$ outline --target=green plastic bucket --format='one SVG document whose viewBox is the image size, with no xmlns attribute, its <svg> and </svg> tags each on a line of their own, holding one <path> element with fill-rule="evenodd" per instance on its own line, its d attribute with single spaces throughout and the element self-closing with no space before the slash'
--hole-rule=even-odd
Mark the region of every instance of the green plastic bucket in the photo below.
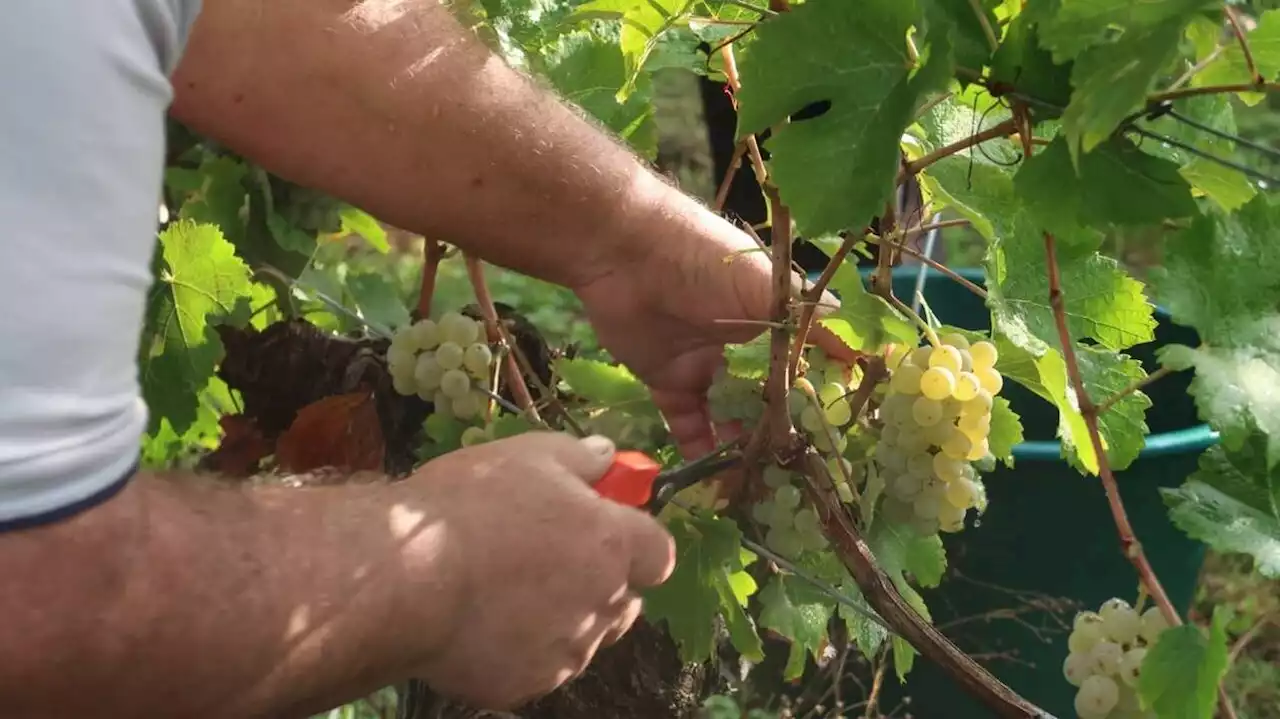
<svg viewBox="0 0 1280 719">
<path fill-rule="evenodd" d="M 1057 409 L 1012 381 L 1001 392 L 1022 419 L 1026 441 L 1014 448 L 1015 468 L 1003 466 L 983 477 L 990 502 L 987 513 L 959 534 L 943 534 L 950 566 L 941 587 L 923 592 L 937 627 L 1017 692 L 1059 717 L 1074 717 L 1074 689 L 1061 674 L 1070 622 L 1077 609 L 1094 608 L 1112 596 L 1133 599 L 1137 591 L 1137 575 L 1123 555 L 1100 481 L 1077 472 L 1063 458 L 1056 436 Z M 1169 521 L 1158 488 L 1179 486 L 1196 467 L 1198 455 L 1217 441 L 1216 433 L 1198 420 L 1185 373 L 1163 378 L 1145 389 L 1153 404 L 1146 414 L 1150 435 L 1138 459 L 1116 477 L 1132 526 L 1174 605 L 1184 614 L 1192 601 L 1206 547 L 1188 538 Z M 958 689 L 932 662 L 918 661 L 907 683 L 912 716 L 955 719 L 988 718 L 992 714 Z M 976 330 L 989 329 L 991 315 L 981 299 L 938 271 L 927 271 L 923 293 L 931 311 L 944 323 Z M 1125 351 L 1151 371 L 1156 370 L 1155 349 L 1168 343 L 1199 344 L 1195 332 L 1172 323 L 1165 311 L 1157 310 L 1156 340 Z M 920 272 L 914 268 L 899 268 L 893 275 L 895 294 L 909 304 Z M 902 696 L 901 688 L 888 687 L 882 708 L 889 711 Z M 956 271 L 977 285 L 985 283 L 982 270 L 968 269 Z"/>
</svg>

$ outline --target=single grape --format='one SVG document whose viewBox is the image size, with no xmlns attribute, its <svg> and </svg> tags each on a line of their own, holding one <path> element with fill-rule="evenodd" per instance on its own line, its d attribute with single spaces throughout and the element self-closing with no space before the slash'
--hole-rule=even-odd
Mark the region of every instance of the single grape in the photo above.
<svg viewBox="0 0 1280 719">
<path fill-rule="evenodd" d="M 943 500 L 939 493 L 934 491 L 930 487 L 926 487 L 913 501 L 913 508 L 917 517 L 924 519 L 938 519 L 943 504 Z"/>
<path fill-rule="evenodd" d="M 946 485 L 945 496 L 947 502 L 956 508 L 966 509 L 972 506 L 977 495 L 977 488 L 974 482 L 964 477 L 960 477 Z"/>
<path fill-rule="evenodd" d="M 1127 601 L 1121 598 L 1114 597 L 1104 601 L 1099 610 L 1098 614 L 1103 621 L 1104 627 L 1108 617 L 1118 612 L 1122 612 L 1127 610 L 1131 611 L 1132 607 Z"/>
<path fill-rule="evenodd" d="M 773 514 L 773 507 L 772 502 L 766 500 L 753 505 L 751 511 L 752 519 L 756 522 L 763 525 L 769 525 Z"/>
<path fill-rule="evenodd" d="M 923 371 L 930 367 L 929 360 L 933 351 L 932 347 L 928 345 L 924 345 L 913 350 L 910 355 L 909 359 L 910 363 L 919 368 Z"/>
<path fill-rule="evenodd" d="M 966 509 L 957 507 L 945 502 L 940 507 L 938 519 L 940 530 L 949 533 L 955 533 L 964 530 L 964 521 L 966 514 Z"/>
<path fill-rule="evenodd" d="M 943 414 L 944 419 L 950 422 L 957 420 L 961 415 L 963 403 L 951 397 L 942 400 Z"/>
<path fill-rule="evenodd" d="M 821 388 L 816 392 L 819 399 L 824 408 L 844 398 L 847 390 L 843 385 L 837 382 L 828 382 L 818 386 Z"/>
<path fill-rule="evenodd" d="M 1104 639 L 1095 644 L 1089 653 L 1094 674 L 1114 675 L 1118 671 L 1125 652 L 1119 643 Z"/>
<path fill-rule="evenodd" d="M 816 531 L 821 532 L 822 524 L 819 515 L 814 509 L 806 507 L 797 511 L 795 517 L 795 528 L 802 533 L 807 532 Z"/>
<path fill-rule="evenodd" d="M 808 431 L 815 434 L 823 432 L 824 427 L 821 416 L 815 407 L 809 406 L 802 411 L 800 417 L 800 423 L 803 428 Z"/>
<path fill-rule="evenodd" d="M 973 448 L 973 443 L 963 432 L 956 428 L 951 428 L 950 434 L 941 446 L 942 452 L 948 456 L 958 460 L 967 459 Z"/>
<path fill-rule="evenodd" d="M 440 366 L 446 370 L 459 369 L 463 366 L 464 352 L 462 346 L 453 342 L 447 341 L 441 343 L 436 350 L 436 359 Z"/>
<path fill-rule="evenodd" d="M 902 451 L 908 455 L 924 451 L 928 448 L 930 443 L 928 437 L 922 432 L 917 429 L 912 431 L 904 431 L 899 435 L 898 446 Z"/>
<path fill-rule="evenodd" d="M 488 441 L 488 436 L 483 428 L 475 426 L 470 426 L 463 430 L 461 437 L 461 446 L 467 447 L 483 443 Z"/>
<path fill-rule="evenodd" d="M 908 457 L 907 466 L 907 470 L 925 477 L 930 477 L 933 470 L 933 455 L 927 451 L 918 453 Z"/>
<path fill-rule="evenodd" d="M 805 531 L 799 532 L 802 548 L 807 551 L 821 551 L 827 549 L 830 545 L 829 541 L 819 528 L 812 531 Z"/>
<path fill-rule="evenodd" d="M 921 396 L 916 399 L 912 406 L 912 417 L 916 423 L 923 427 L 927 427 L 936 424 L 941 420 L 943 412 L 940 401 Z"/>
<path fill-rule="evenodd" d="M 771 464 L 765 467 L 762 474 L 763 482 L 769 487 L 774 489 L 791 484 L 791 473 L 780 466 Z"/>
<path fill-rule="evenodd" d="M 1110 640 L 1123 644 L 1132 644 L 1138 637 L 1142 628 L 1141 616 L 1131 607 L 1125 606 L 1101 614 L 1104 632 Z"/>
<path fill-rule="evenodd" d="M 794 510 L 783 505 L 778 502 L 775 499 L 770 505 L 771 513 L 767 520 L 767 524 L 772 527 L 783 528 L 794 528 Z"/>
<path fill-rule="evenodd" d="M 901 431 L 899 427 L 890 425 L 883 428 L 880 433 L 880 440 L 876 447 L 891 447 L 897 444 Z"/>
<path fill-rule="evenodd" d="M 1145 657 L 1147 650 L 1141 647 L 1137 647 L 1128 650 L 1124 655 L 1120 663 L 1118 674 L 1121 680 L 1130 687 L 1137 687 L 1142 663 Z"/>
<path fill-rule="evenodd" d="M 1141 635 L 1144 641 L 1149 644 L 1155 644 L 1159 636 L 1169 625 L 1166 619 L 1160 611 L 1158 607 L 1153 606 L 1144 611 L 1141 617 Z"/>
<path fill-rule="evenodd" d="M 392 385 L 395 392 L 400 395 L 409 396 L 416 394 L 418 390 L 416 382 L 412 373 L 406 375 L 402 373 L 392 373 Z"/>
<path fill-rule="evenodd" d="M 471 379 L 461 369 L 451 369 L 443 372 L 440 378 L 440 388 L 446 396 L 455 399 L 463 396 L 469 393 L 471 388 Z"/>
<path fill-rule="evenodd" d="M 890 445 L 882 445 L 876 448 L 876 458 L 880 465 L 890 472 L 895 473 L 906 472 L 907 455 L 898 448 Z"/>
<path fill-rule="evenodd" d="M 787 558 L 794 558 L 803 552 L 803 543 L 799 535 L 795 530 L 781 527 L 771 527 L 766 534 L 766 545 L 775 552 Z"/>
<path fill-rule="evenodd" d="M 972 344 L 969 348 L 969 351 L 975 368 L 992 368 L 998 360 L 998 353 L 995 346 L 991 342 L 983 340 Z"/>
<path fill-rule="evenodd" d="M 800 502 L 801 496 L 799 489 L 789 484 L 778 488 L 774 494 L 774 500 L 779 506 L 784 507 L 789 511 L 794 511 L 798 506 Z"/>
<path fill-rule="evenodd" d="M 426 350 L 431 350 L 436 348 L 440 342 L 440 335 L 437 323 L 429 319 L 425 319 L 415 323 L 412 327 L 412 333 L 415 343 L 419 349 Z"/>
<path fill-rule="evenodd" d="M 853 476 L 852 462 L 842 457 L 834 456 L 826 460 L 827 469 L 835 483 L 841 483 L 846 481 Z"/>
<path fill-rule="evenodd" d="M 972 372 L 962 372 L 956 376 L 955 384 L 952 394 L 954 398 L 962 402 L 966 402 L 976 397 L 982 388 L 980 380 L 978 376 Z"/>
<path fill-rule="evenodd" d="M 1109 677 L 1095 675 L 1087 678 L 1082 682 L 1074 701 L 1075 708 L 1080 719 L 1102 719 L 1115 707 L 1119 699 L 1119 687 L 1115 681 Z"/>
<path fill-rule="evenodd" d="M 957 424 L 958 428 L 973 440 L 981 439 L 988 436 L 990 429 L 990 420 L 991 418 L 989 414 L 966 414 L 961 416 Z"/>
<path fill-rule="evenodd" d="M 904 363 L 893 375 L 890 381 L 890 389 L 894 392 L 905 395 L 912 395 L 920 393 L 920 382 L 925 370 L 913 364 Z"/>
<path fill-rule="evenodd" d="M 793 419 L 798 419 L 801 413 L 810 406 L 809 398 L 804 393 L 793 388 L 787 395 L 788 409 Z M 723 394 L 726 385 L 713 381 L 711 391 Z"/>
<path fill-rule="evenodd" d="M 1071 685 L 1079 687 L 1090 674 L 1090 660 L 1087 653 L 1076 652 L 1072 651 L 1067 657 L 1063 665 L 1063 672 L 1064 676 Z"/>
<path fill-rule="evenodd" d="M 909 352 L 905 347 L 897 345 L 891 345 L 887 347 L 884 357 L 887 369 L 891 372 L 895 372 L 901 365 Z"/>
<path fill-rule="evenodd" d="M 442 340 L 450 341 L 462 346 L 476 342 L 480 338 L 481 327 L 476 321 L 457 312 L 448 312 L 441 316 L 439 323 L 439 331 Z"/>
<path fill-rule="evenodd" d="M 944 345 L 948 345 L 959 350 L 966 350 L 970 347 L 970 343 L 964 335 L 957 333 L 949 333 L 938 338 Z"/>
<path fill-rule="evenodd" d="M 959 372 L 961 365 L 961 358 L 959 350 L 952 346 L 942 345 L 933 349 L 929 357 L 929 368 L 942 368 L 947 370 L 951 373 Z"/>
<path fill-rule="evenodd" d="M 983 389 L 994 395 L 999 393 L 1003 386 L 1003 377 L 993 368 L 977 368 L 974 372 L 977 376 Z"/>
<path fill-rule="evenodd" d="M 935 366 L 926 371 L 921 377 L 920 386 L 921 393 L 924 397 L 937 401 L 941 401 L 950 397 L 955 389 L 955 376 L 949 368 Z"/>
<path fill-rule="evenodd" d="M 795 389 L 807 396 L 816 394 L 816 390 L 811 382 L 807 379 L 803 377 L 797 377 L 793 385 Z"/>
<path fill-rule="evenodd" d="M 1095 612 L 1081 612 L 1076 616 L 1071 634 L 1068 639 L 1068 647 L 1071 652 L 1087 655 L 1099 642 L 1105 640 L 1105 633 L 1102 628 L 1101 618 Z"/>
<path fill-rule="evenodd" d="M 444 371 L 439 365 L 433 353 L 427 352 L 419 356 L 413 375 L 415 381 L 419 389 L 431 392 L 439 388 Z"/>
<path fill-rule="evenodd" d="M 982 459 L 988 455 L 990 451 L 988 439 L 984 438 L 976 441 L 960 432 L 971 443 L 970 451 L 965 455 L 965 459 L 972 461 L 977 461 Z"/>
<path fill-rule="evenodd" d="M 484 410 L 486 398 L 478 393 L 474 392 L 467 392 L 461 396 L 452 398 L 452 409 L 455 416 L 461 419 L 467 419 L 480 416 Z"/>
<path fill-rule="evenodd" d="M 848 401 L 842 397 L 830 404 L 824 405 L 824 412 L 825 418 L 830 425 L 835 426 L 841 426 L 849 422 L 852 418 L 852 410 Z"/>
<path fill-rule="evenodd" d="M 468 372 L 478 379 L 487 379 L 490 373 L 490 369 L 493 359 L 493 353 L 486 343 L 472 343 L 464 349 L 463 365 Z"/>
<path fill-rule="evenodd" d="M 962 415 L 971 414 L 985 415 L 990 413 L 992 409 L 994 399 L 993 394 L 983 388 L 974 398 L 963 403 L 962 410 Z"/>
<path fill-rule="evenodd" d="M 933 474 L 946 482 L 951 482 L 963 478 L 965 464 L 948 456 L 944 453 L 939 453 L 932 455 L 931 464 Z"/>
<path fill-rule="evenodd" d="M 954 425 L 944 419 L 935 424 L 928 427 L 924 427 L 919 430 L 929 445 L 940 447 L 947 441 L 954 429 Z"/>
<path fill-rule="evenodd" d="M 905 502 L 913 501 L 919 494 L 924 486 L 926 478 L 918 474 L 907 472 L 895 476 L 888 482 L 886 488 L 891 496 Z"/>
</svg>

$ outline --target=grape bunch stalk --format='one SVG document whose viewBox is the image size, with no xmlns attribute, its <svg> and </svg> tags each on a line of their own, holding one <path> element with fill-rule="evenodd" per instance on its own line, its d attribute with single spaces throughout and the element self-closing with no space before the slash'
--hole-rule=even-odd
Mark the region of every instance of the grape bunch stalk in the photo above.
<svg viewBox="0 0 1280 719">
<path fill-rule="evenodd" d="M 989 437 L 994 396 L 1003 388 L 1003 378 L 994 367 L 999 355 L 995 346 L 985 339 L 972 344 L 960 334 L 943 335 L 936 346 L 927 345 L 895 354 L 890 384 L 878 412 L 882 426 L 874 455 L 885 482 L 884 514 L 892 520 L 911 525 L 922 534 L 962 531 L 967 510 L 985 508 L 985 491 L 971 462 L 989 458 Z"/>
<path fill-rule="evenodd" d="M 1123 599 L 1113 598 L 1103 603 L 1098 612 L 1081 612 L 1075 617 L 1068 641 L 1069 653 L 1063 664 L 1063 673 L 1069 683 L 1078 688 L 1074 704 L 1080 719 L 1154 719 L 1155 713 L 1141 706 L 1137 692 L 1142 664 L 1148 650 L 1169 625 L 1157 606 L 1140 613 Z"/>
<path fill-rule="evenodd" d="M 483 419 L 490 395 L 481 387 L 487 387 L 495 375 L 495 356 L 488 344 L 482 339 L 482 328 L 478 321 L 456 312 L 443 314 L 438 321 L 425 319 L 401 328 L 394 334 L 387 352 L 387 362 L 395 392 L 407 396 L 415 395 L 433 403 L 435 413 L 454 417 L 460 420 Z M 462 445 L 468 446 L 492 439 L 491 430 L 485 427 L 470 426 L 462 433 Z"/>
</svg>

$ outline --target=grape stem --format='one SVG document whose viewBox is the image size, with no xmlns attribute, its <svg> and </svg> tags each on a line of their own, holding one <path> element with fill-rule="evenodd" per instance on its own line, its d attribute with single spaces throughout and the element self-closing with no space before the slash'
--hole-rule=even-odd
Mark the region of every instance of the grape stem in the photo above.
<svg viewBox="0 0 1280 719">
<path fill-rule="evenodd" d="M 445 254 L 445 246 L 436 240 L 424 239 L 424 263 L 420 286 L 420 294 L 414 320 L 429 319 L 439 265 Z"/>
<path fill-rule="evenodd" d="M 898 182 L 902 182 L 908 176 L 913 175 L 943 159 L 990 140 L 1008 136 L 1016 132 L 1017 126 L 1012 117 L 980 132 L 933 151 L 915 161 L 906 163 L 899 175 Z"/>
<path fill-rule="evenodd" d="M 782 202 L 776 188 L 766 183 L 763 188 L 770 205 L 774 224 L 772 236 L 773 268 L 773 289 L 771 319 L 781 325 L 770 330 L 770 360 L 769 373 L 766 383 L 766 397 L 771 448 L 776 452 L 784 450 L 791 444 L 793 429 L 787 399 L 791 384 L 790 361 L 790 333 L 787 324 L 791 314 L 791 290 L 792 286 L 791 257 L 792 244 L 790 211 Z"/>
<path fill-rule="evenodd" d="M 744 140 L 736 144 L 728 167 L 718 187 L 714 200 L 713 208 L 716 213 L 722 212 L 727 201 L 727 196 L 741 164 L 742 159 L 747 150 L 747 144 Z"/>
<path fill-rule="evenodd" d="M 944 265 L 913 248 L 884 238 L 877 238 L 872 236 L 866 239 L 870 243 L 890 246 L 894 249 L 919 260 L 931 268 L 945 275 L 984 300 L 988 296 L 985 290 Z M 934 228 L 967 225 L 968 220 L 950 220 L 920 227 L 919 231 L 928 231 Z"/>
<path fill-rule="evenodd" d="M 896 297 L 891 294 L 885 297 L 892 305 L 902 313 L 908 316 L 922 331 L 929 342 L 933 347 L 937 347 L 941 345 L 941 341 L 932 327 L 922 318 L 908 306 Z"/>
<path fill-rule="evenodd" d="M 1259 72 L 1251 49 L 1244 32 L 1235 9 L 1229 4 L 1224 4 L 1224 10 L 1226 18 L 1242 50 L 1243 59 L 1250 77 L 1255 85 L 1259 85 L 1265 82 L 1265 78 Z"/>
<path fill-rule="evenodd" d="M 803 294 L 804 303 L 801 308 L 796 335 L 793 341 L 788 366 L 788 377 L 795 377 L 817 306 L 837 271 L 853 248 L 866 235 L 855 235 L 851 233 L 845 237 L 841 245 L 832 256 L 813 286 Z"/>
<path fill-rule="evenodd" d="M 516 404 L 536 423 L 543 424 L 522 373 L 513 355 L 515 344 L 504 332 L 484 276 L 482 263 L 478 258 L 464 254 L 467 272 L 483 317 L 488 342 L 507 348 L 503 353 L 504 373 Z"/>
<path fill-rule="evenodd" d="M 1170 625 L 1177 626 L 1183 623 L 1151 566 L 1131 526 L 1103 445 L 1098 422 L 1099 408 L 1089 397 L 1081 375 L 1073 341 L 1069 332 L 1054 237 L 1046 231 L 1043 235 L 1048 271 L 1050 301 L 1069 378 L 1085 422 L 1098 467 L 1098 473 L 1104 488 L 1118 533 L 1123 553 L 1134 566 L 1143 585 Z"/>
</svg>

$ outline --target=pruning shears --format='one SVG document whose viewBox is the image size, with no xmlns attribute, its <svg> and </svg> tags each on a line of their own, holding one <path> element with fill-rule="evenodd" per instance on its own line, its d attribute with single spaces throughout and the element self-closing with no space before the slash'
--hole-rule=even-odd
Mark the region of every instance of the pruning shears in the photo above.
<svg viewBox="0 0 1280 719">
<path fill-rule="evenodd" d="M 618 451 L 611 466 L 594 486 L 599 494 L 618 503 L 642 509 L 654 514 L 659 513 L 679 492 L 739 463 L 742 459 L 740 451 L 730 446 L 725 446 L 709 454 L 680 466 L 664 471 L 660 463 L 642 452 L 627 450 Z"/>
</svg>

